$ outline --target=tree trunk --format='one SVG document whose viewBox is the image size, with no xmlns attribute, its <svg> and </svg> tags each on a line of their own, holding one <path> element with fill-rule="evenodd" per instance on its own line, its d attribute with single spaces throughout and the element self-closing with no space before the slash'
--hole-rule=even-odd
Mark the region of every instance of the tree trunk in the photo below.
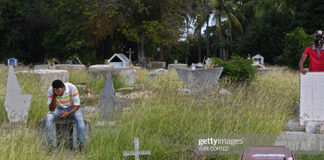
<svg viewBox="0 0 324 160">
<path fill-rule="evenodd" d="M 218 25 L 217 23 L 218 27 L 219 41 L 222 42 L 223 42 L 223 38 L 224 40 L 223 36 L 221 22 L 221 17 L 222 16 L 218 15 L 217 21 Z M 225 60 L 225 51 L 224 47 L 220 47 L 220 58 L 223 60 Z"/>
<path fill-rule="evenodd" d="M 207 46 L 207 50 L 206 57 L 208 58 L 210 50 L 209 51 L 210 46 L 209 42 L 210 44 L 209 37 L 209 16 L 207 16 L 207 20 L 206 21 L 207 25 L 206 28 L 206 32 Z"/>
<path fill-rule="evenodd" d="M 186 44 L 186 54 L 185 52 L 186 56 L 185 59 L 185 63 L 188 64 L 189 48 L 189 44 L 187 42 Z"/>
<path fill-rule="evenodd" d="M 142 34 L 140 34 L 140 40 L 137 44 L 138 52 L 138 61 L 140 66 L 145 66 L 145 62 L 144 57 L 145 56 L 144 49 L 144 35 Z"/>
<path fill-rule="evenodd" d="M 164 47 L 160 47 L 160 52 L 159 50 L 160 57 L 160 61 L 164 61 Z"/>
<path fill-rule="evenodd" d="M 223 47 L 220 47 L 220 59 L 224 60 Z M 218 33 L 219 35 L 219 41 L 222 42 L 223 40 L 223 38 L 221 30 L 219 29 Z"/>
<path fill-rule="evenodd" d="M 189 31 L 188 32 L 189 28 L 188 30 L 189 26 L 188 22 L 189 24 L 188 20 L 189 21 L 187 18 L 186 23 L 187 28 L 186 31 L 186 51 L 185 55 L 186 53 L 186 57 L 185 60 L 187 65 L 188 63 L 189 49 L 189 39 L 188 41 L 189 35 L 188 37 Z"/>
<path fill-rule="evenodd" d="M 200 28 L 198 36 L 198 62 L 201 62 L 201 28 Z"/>
<path fill-rule="evenodd" d="M 230 37 L 229 38 L 231 39 L 229 39 L 232 44 L 233 39 L 232 41 L 233 37 L 232 39 L 232 34 L 231 29 L 229 29 L 230 33 Z M 231 56 L 235 55 L 234 54 L 233 51 L 232 49 Z"/>
</svg>

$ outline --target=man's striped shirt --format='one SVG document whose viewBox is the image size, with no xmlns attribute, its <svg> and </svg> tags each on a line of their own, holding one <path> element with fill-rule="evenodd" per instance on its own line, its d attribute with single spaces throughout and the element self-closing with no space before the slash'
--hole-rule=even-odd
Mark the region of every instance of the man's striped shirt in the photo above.
<svg viewBox="0 0 324 160">
<path fill-rule="evenodd" d="M 80 105 L 80 103 L 79 94 L 77 89 L 76 86 L 70 83 L 64 83 L 65 87 L 65 90 L 62 96 L 57 96 L 56 98 L 57 102 L 56 103 L 56 107 L 63 108 L 67 108 L 71 106 Z M 48 90 L 48 106 L 49 106 L 52 100 L 53 96 L 53 89 L 51 86 Z"/>
</svg>

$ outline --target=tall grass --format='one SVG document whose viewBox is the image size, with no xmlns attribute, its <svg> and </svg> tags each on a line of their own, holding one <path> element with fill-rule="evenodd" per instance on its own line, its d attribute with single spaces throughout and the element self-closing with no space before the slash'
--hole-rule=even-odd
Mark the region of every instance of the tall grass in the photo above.
<svg viewBox="0 0 324 160">
<path fill-rule="evenodd" d="M 145 85 L 143 90 L 149 90 L 153 93 L 147 98 L 142 97 L 128 102 L 126 108 L 130 109 L 124 112 L 115 125 L 95 126 L 100 117 L 90 118 L 92 125 L 92 133 L 91 140 L 86 146 L 85 152 L 73 154 L 64 152 L 48 152 L 42 148 L 35 129 L 38 120 L 43 119 L 48 111 L 46 93 L 38 90 L 38 83 L 33 76 L 17 75 L 23 93 L 33 95 L 27 128 L 7 128 L 1 130 L 0 137 L 0 159 L 92 159 L 112 160 L 127 159 L 133 159 L 133 157 L 123 157 L 122 152 L 128 150 L 134 150 L 133 137 L 139 137 L 140 143 L 140 150 L 152 150 L 152 156 L 142 156 L 141 159 L 202 159 L 209 158 L 237 160 L 240 155 L 234 155 L 210 157 L 194 154 L 194 139 L 197 134 L 213 134 L 280 133 L 289 116 L 292 114 L 293 104 L 298 99 L 299 77 L 297 72 L 281 72 L 271 73 L 260 76 L 253 82 L 249 84 L 241 84 L 221 85 L 232 94 L 230 95 L 221 95 L 215 89 L 205 93 L 195 94 L 185 94 L 178 92 L 178 88 L 184 88 L 183 84 L 179 81 L 175 72 L 169 72 L 160 77 L 148 79 L 146 75 L 147 70 L 137 70 L 137 83 Z M 93 94 L 99 96 L 104 85 L 104 77 L 91 79 L 87 72 L 70 72 L 70 82 L 77 84 L 85 83 L 93 90 Z M 6 114 L 3 107 L 7 72 L 0 72 L 0 123 L 7 121 Z M 301 159 L 324 159 L 320 156 L 297 155 Z M 81 92 L 82 96 L 87 93 Z"/>
<path fill-rule="evenodd" d="M 90 159 L 120 159 L 122 156 L 122 151 L 132 149 L 133 138 L 136 136 L 141 140 L 141 149 L 152 149 L 152 154 L 148 159 L 195 159 L 197 155 L 192 154 L 194 146 L 194 137 L 198 134 L 214 134 L 271 133 L 280 133 L 294 102 L 294 97 L 299 94 L 295 92 L 298 87 L 298 74 L 292 72 L 284 73 L 268 74 L 249 85 L 244 84 L 233 87 L 229 85 L 226 89 L 233 94 L 229 96 L 217 94 L 215 90 L 203 94 L 193 95 L 184 95 L 177 92 L 177 89 L 184 86 L 177 79 L 176 72 L 172 72 L 144 85 L 148 89 L 153 90 L 153 95 L 147 99 L 139 99 L 135 101 L 129 106 L 132 110 L 123 114 L 115 127 L 96 128 L 93 134 L 95 138 L 91 142 L 88 155 Z M 217 158 L 233 159 L 237 159 L 238 155 L 233 156 L 222 156 Z M 279 87 L 275 89 L 263 85 L 269 83 Z M 287 74 L 286 79 L 281 79 L 279 77 Z M 293 91 L 286 91 L 289 89 Z"/>
</svg>

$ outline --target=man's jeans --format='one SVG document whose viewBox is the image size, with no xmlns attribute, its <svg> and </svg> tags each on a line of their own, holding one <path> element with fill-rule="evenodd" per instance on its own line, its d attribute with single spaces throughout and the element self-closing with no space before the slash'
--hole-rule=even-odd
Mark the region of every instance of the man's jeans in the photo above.
<svg viewBox="0 0 324 160">
<path fill-rule="evenodd" d="M 45 123 L 47 133 L 49 138 L 49 142 L 54 146 L 57 144 L 55 139 L 56 135 L 56 130 L 54 122 L 63 112 L 68 112 L 73 108 L 71 107 L 65 109 L 63 108 L 56 108 L 54 112 L 48 112 L 46 116 L 46 125 Z M 84 133 L 85 129 L 85 125 L 83 119 L 83 115 L 81 110 L 80 108 L 72 114 L 67 117 L 68 118 L 74 119 L 76 121 L 77 137 L 79 143 L 83 143 L 85 138 Z"/>
</svg>

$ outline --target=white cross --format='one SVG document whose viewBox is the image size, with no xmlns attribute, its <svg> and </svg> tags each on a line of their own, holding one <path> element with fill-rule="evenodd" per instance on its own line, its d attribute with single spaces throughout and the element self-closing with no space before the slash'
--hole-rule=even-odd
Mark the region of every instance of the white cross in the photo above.
<svg viewBox="0 0 324 160">
<path fill-rule="evenodd" d="M 151 155 L 151 151 L 148 150 L 144 151 L 139 151 L 139 141 L 138 137 L 135 137 L 134 140 L 134 151 L 125 151 L 123 152 L 123 156 L 135 156 L 135 160 L 140 160 L 139 157 L 141 155 Z"/>
<path fill-rule="evenodd" d="M 131 59 L 131 55 L 135 52 L 131 50 L 131 48 L 128 49 L 130 50 L 125 52 L 129 54 L 129 60 L 132 61 Z"/>
</svg>

